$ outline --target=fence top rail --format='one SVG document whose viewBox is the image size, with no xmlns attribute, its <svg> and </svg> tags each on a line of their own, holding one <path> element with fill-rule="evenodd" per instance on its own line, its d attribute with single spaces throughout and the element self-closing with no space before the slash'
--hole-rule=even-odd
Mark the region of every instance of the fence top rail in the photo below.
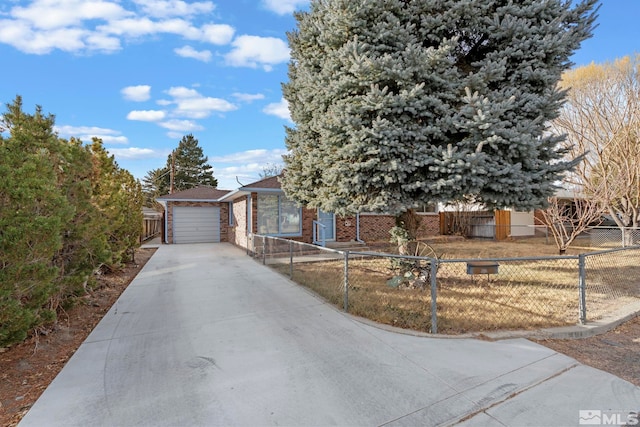
<svg viewBox="0 0 640 427">
<path fill-rule="evenodd" d="M 640 250 L 640 245 L 635 245 L 633 246 L 629 246 L 622 248 L 617 248 L 613 249 L 590 252 L 582 254 L 583 256 L 588 257 L 592 256 L 608 254 L 617 252 L 633 250 Z"/>
<path fill-rule="evenodd" d="M 349 252 L 349 255 L 391 258 L 396 258 L 420 260 L 435 260 L 439 263 L 450 263 L 473 262 L 491 261 L 492 262 L 512 262 L 523 261 L 568 260 L 579 260 L 579 255 L 551 256 L 528 257 L 500 258 L 471 258 L 449 259 L 438 259 L 431 257 L 426 257 L 403 255 L 378 252 L 353 252 Z"/>
<path fill-rule="evenodd" d="M 341 255 L 345 253 L 342 251 L 307 243 L 279 237 L 271 236 L 267 236 L 256 234 L 254 234 L 251 236 L 261 238 L 267 240 L 273 240 L 301 246 L 306 246 L 318 250 Z"/>
</svg>

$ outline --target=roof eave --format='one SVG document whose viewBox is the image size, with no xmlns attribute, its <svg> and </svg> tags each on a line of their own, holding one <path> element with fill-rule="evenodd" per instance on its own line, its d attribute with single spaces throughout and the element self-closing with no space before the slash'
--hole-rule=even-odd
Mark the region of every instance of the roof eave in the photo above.
<svg viewBox="0 0 640 427">
<path fill-rule="evenodd" d="M 279 188 L 269 188 L 243 187 L 239 190 L 244 191 L 249 193 L 254 192 L 258 193 L 261 192 L 283 193 L 283 190 Z"/>
<path fill-rule="evenodd" d="M 155 200 L 162 202 L 162 201 L 171 202 L 219 202 L 222 200 L 220 199 L 200 199 L 186 198 L 182 199 L 172 198 L 159 198 Z"/>
<path fill-rule="evenodd" d="M 240 197 L 250 194 L 250 191 L 245 191 L 241 189 L 237 189 L 239 190 L 234 190 L 228 193 L 219 199 L 220 202 L 227 202 L 232 201 Z"/>
</svg>

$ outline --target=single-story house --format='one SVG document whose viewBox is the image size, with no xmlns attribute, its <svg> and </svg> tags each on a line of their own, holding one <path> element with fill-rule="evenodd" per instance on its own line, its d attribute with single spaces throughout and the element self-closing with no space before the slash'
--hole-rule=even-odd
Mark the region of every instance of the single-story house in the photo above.
<svg viewBox="0 0 640 427">
<path fill-rule="evenodd" d="M 229 233 L 231 220 L 229 203 L 220 202 L 220 198 L 228 194 L 229 190 L 220 190 L 208 187 L 198 187 L 159 197 L 157 201 L 164 207 L 164 243 L 192 243 L 225 242 L 229 241 Z"/>
<path fill-rule="evenodd" d="M 303 242 L 321 244 L 335 242 L 387 242 L 390 238 L 389 230 L 395 225 L 395 217 L 391 215 L 362 213 L 355 216 L 342 217 L 316 209 L 297 206 L 296 202 L 289 200 L 280 186 L 279 177 L 269 177 L 231 191 L 200 187 L 160 197 L 158 201 L 165 207 L 165 243 L 226 242 L 230 242 L 244 248 L 248 246 L 249 236 L 255 234 L 280 237 Z M 439 216 L 433 207 L 426 206 L 419 214 L 423 215 L 420 237 L 438 235 L 440 231 Z"/>
</svg>

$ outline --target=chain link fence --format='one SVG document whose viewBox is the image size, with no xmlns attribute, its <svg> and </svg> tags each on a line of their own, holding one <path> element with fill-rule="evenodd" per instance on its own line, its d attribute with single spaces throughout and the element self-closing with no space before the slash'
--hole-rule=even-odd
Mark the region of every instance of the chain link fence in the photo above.
<svg viewBox="0 0 640 427">
<path fill-rule="evenodd" d="M 640 298 L 640 245 L 629 248 L 596 252 L 584 255 L 585 287 L 585 315 L 587 320 L 597 320 L 624 306 Z"/>
<path fill-rule="evenodd" d="M 632 246 L 640 244 L 640 230 L 631 228 L 621 229 L 617 227 L 607 227 L 597 226 L 589 229 L 581 233 L 572 243 L 571 247 L 586 251 L 602 250 L 606 249 L 621 248 Z M 498 225 L 491 223 L 472 223 L 469 227 L 468 238 L 493 239 L 530 239 L 536 242 L 551 245 L 555 244 L 553 235 L 546 225 Z"/>
<path fill-rule="evenodd" d="M 257 235 L 253 235 L 249 237 L 248 254 L 299 284 L 310 289 L 334 305 L 341 305 L 342 308 L 345 296 L 344 263 L 345 255 L 341 252 L 318 246 L 280 238 L 268 237 Z"/>
<path fill-rule="evenodd" d="M 254 235 L 250 240 L 249 254 L 346 311 L 382 323 L 426 332 L 450 334 L 502 330 L 525 330 L 572 325 L 596 320 L 640 299 L 640 246 L 596 252 L 575 256 L 475 259 L 440 259 L 429 257 L 415 257 L 384 253 L 339 251 L 288 240 Z"/>
</svg>

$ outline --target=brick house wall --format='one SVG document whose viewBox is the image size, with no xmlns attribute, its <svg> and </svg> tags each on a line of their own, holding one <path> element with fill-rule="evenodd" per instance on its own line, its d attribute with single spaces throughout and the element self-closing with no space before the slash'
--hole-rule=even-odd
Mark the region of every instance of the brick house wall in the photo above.
<svg viewBox="0 0 640 427">
<path fill-rule="evenodd" d="M 388 242 L 390 238 L 389 230 L 395 226 L 395 217 L 390 215 L 362 214 L 360 216 L 360 239 L 366 242 Z"/>
<path fill-rule="evenodd" d="M 336 242 L 344 242 L 355 241 L 357 237 L 357 222 L 356 217 L 344 217 L 336 216 L 335 222 Z"/>
<path fill-rule="evenodd" d="M 432 236 L 436 236 L 440 234 L 440 218 L 437 213 L 421 214 L 421 223 L 418 232 L 418 238 L 423 238 Z"/>
<path fill-rule="evenodd" d="M 246 248 L 248 244 L 247 231 L 247 198 L 241 198 L 233 201 L 232 209 L 233 221 L 233 226 L 230 227 L 229 242 L 241 247 Z"/>
<path fill-rule="evenodd" d="M 391 236 L 389 232 L 395 225 L 395 216 L 390 215 L 368 214 L 360 214 L 360 239 L 366 242 L 388 242 Z M 424 238 L 440 234 L 439 218 L 439 214 L 420 214 L 421 222 L 418 232 L 418 238 Z"/>
<path fill-rule="evenodd" d="M 169 201 L 167 203 L 167 241 L 170 243 L 174 243 L 173 238 L 173 207 L 220 207 L 220 242 L 229 242 L 229 212 L 228 203 L 203 202 Z"/>
<path fill-rule="evenodd" d="M 313 243 L 313 222 L 317 217 L 317 210 L 315 209 L 302 208 L 302 237 L 297 238 L 293 238 L 293 240 L 301 241 L 305 243 Z"/>
</svg>

